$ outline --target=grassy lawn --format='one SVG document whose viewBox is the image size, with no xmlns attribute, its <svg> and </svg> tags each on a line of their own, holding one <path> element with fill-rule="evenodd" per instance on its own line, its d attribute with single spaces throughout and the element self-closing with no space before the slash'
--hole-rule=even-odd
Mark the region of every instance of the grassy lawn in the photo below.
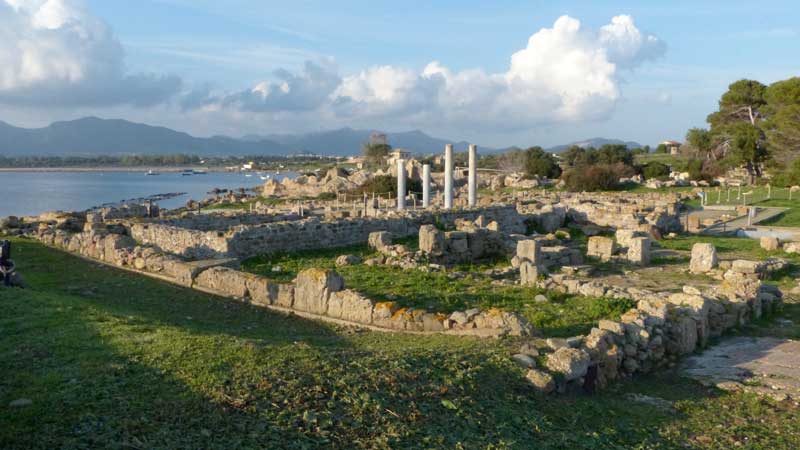
<svg viewBox="0 0 800 450">
<path fill-rule="evenodd" d="M 759 203 L 760 206 L 785 207 L 791 208 L 780 215 L 759 223 L 760 226 L 792 227 L 800 227 L 800 193 L 795 193 L 795 197 L 799 200 L 777 199 L 773 199 L 765 201 Z"/>
<path fill-rule="evenodd" d="M 619 382 L 601 394 L 541 398 L 535 395 L 523 379 L 523 372 L 508 359 L 510 342 L 439 336 L 412 336 L 355 331 L 284 316 L 95 264 L 25 241 L 15 241 L 17 263 L 33 288 L 24 291 L 0 289 L 0 448 L 7 449 L 95 448 L 202 448 L 215 449 L 260 448 L 276 449 L 345 448 L 639 449 L 704 448 L 792 449 L 800 447 L 800 410 L 789 405 L 742 394 L 727 394 L 666 374 Z M 674 412 L 624 399 L 625 392 L 656 396 L 675 402 Z M 29 406 L 11 407 L 8 403 L 23 398 L 33 401 Z"/>
<path fill-rule="evenodd" d="M 263 275 L 278 281 L 289 282 L 303 269 L 314 267 L 334 269 L 344 277 L 346 286 L 363 293 L 374 300 L 394 300 L 404 306 L 426 308 L 432 311 L 447 312 L 477 307 L 481 308 L 498 307 L 508 310 L 520 312 L 547 336 L 567 337 L 588 332 L 599 319 L 615 319 L 636 304 L 626 300 L 569 296 L 536 288 L 513 285 L 495 285 L 490 277 L 469 275 L 463 278 L 453 278 L 442 272 L 427 272 L 380 265 L 370 266 L 363 264 L 335 268 L 335 257 L 344 254 L 353 254 L 366 258 L 377 256 L 365 244 L 341 248 L 285 253 L 251 258 L 243 263 L 244 270 Z M 507 266 L 509 262 L 504 259 L 484 265 L 456 267 L 457 270 L 477 271 L 502 264 Z M 398 241 L 416 249 L 416 238 Z M 547 296 L 551 302 L 537 302 L 533 299 L 539 294 Z"/>
</svg>

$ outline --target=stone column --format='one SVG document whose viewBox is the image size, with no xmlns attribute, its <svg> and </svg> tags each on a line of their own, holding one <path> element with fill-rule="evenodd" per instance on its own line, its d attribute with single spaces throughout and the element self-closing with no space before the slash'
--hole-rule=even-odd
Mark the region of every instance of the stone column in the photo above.
<svg viewBox="0 0 800 450">
<path fill-rule="evenodd" d="M 445 149 L 444 181 L 444 209 L 451 209 L 453 206 L 453 172 L 454 168 L 453 161 L 453 144 L 446 144 Z"/>
<path fill-rule="evenodd" d="M 398 159 L 397 164 L 397 208 L 399 212 L 405 209 L 406 185 L 406 179 L 405 160 L 401 159 Z"/>
<path fill-rule="evenodd" d="M 469 165 L 468 180 L 468 205 L 471 207 L 475 207 L 477 203 L 477 148 L 475 144 L 470 144 L 468 154 Z"/>
<path fill-rule="evenodd" d="M 426 163 L 423 167 L 422 182 L 423 188 L 422 208 L 430 208 L 430 184 L 431 180 L 430 175 L 430 165 Z"/>
</svg>

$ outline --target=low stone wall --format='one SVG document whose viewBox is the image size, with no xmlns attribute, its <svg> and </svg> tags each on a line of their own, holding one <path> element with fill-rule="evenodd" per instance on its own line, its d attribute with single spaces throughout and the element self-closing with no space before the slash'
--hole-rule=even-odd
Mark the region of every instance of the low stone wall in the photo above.
<svg viewBox="0 0 800 450">
<path fill-rule="evenodd" d="M 130 234 L 137 242 L 158 247 L 165 251 L 188 258 L 197 259 L 220 257 L 226 257 L 229 253 L 230 232 L 218 231 L 202 231 L 158 223 L 135 223 L 130 226 Z"/>
<path fill-rule="evenodd" d="M 680 208 L 681 194 L 652 194 L 609 193 L 579 194 L 575 193 L 561 197 L 561 202 L 567 207 L 568 215 L 571 219 L 577 222 L 586 222 L 605 227 L 629 229 L 642 229 L 641 225 L 650 225 L 663 232 L 682 231 L 682 225 L 680 219 Z"/>
<path fill-rule="evenodd" d="M 264 214 L 235 211 L 237 212 L 218 214 L 193 214 L 161 221 L 156 223 L 187 229 L 201 231 L 225 231 L 235 227 L 259 225 L 267 223 L 297 220 L 301 219 L 298 215 L 290 214 Z"/>
<path fill-rule="evenodd" d="M 501 256 L 506 254 L 507 250 L 503 233 L 485 228 L 474 228 L 462 231 L 442 231 L 431 225 L 421 225 L 419 233 L 419 250 L 432 262 L 440 264 L 449 265 L 479 261 L 495 256 Z"/>
<path fill-rule="evenodd" d="M 655 292 L 632 288 L 625 289 L 606 285 L 597 281 L 576 279 L 558 274 L 540 282 L 541 287 L 580 295 L 634 299 L 638 306 L 630 310 L 617 321 L 602 320 L 587 335 L 575 337 L 560 343 L 554 342 L 555 351 L 547 355 L 544 369 L 531 368 L 527 375 L 532 384 L 544 392 L 549 392 L 557 388 L 565 389 L 570 385 L 580 385 L 589 390 L 604 387 L 610 380 L 667 366 L 679 358 L 706 346 L 710 338 L 721 336 L 726 331 L 773 312 L 782 301 L 782 293 L 776 287 L 762 284 L 758 277 L 764 273 L 753 268 L 767 267 L 756 261 L 732 263 L 722 276 L 722 282 L 703 291 L 686 285 L 681 293 Z"/>
<path fill-rule="evenodd" d="M 241 258 L 283 251 L 329 248 L 365 243 L 373 231 L 390 231 L 394 237 L 410 236 L 417 233 L 422 224 L 438 223 L 451 226 L 459 219 L 476 220 L 479 216 L 498 223 L 501 230 L 512 233 L 524 231 L 526 217 L 517 213 L 515 205 L 507 205 L 448 211 L 410 211 L 404 214 L 394 213 L 378 218 L 350 218 L 328 221 L 315 217 L 299 220 L 252 225 L 235 226 L 224 231 L 204 231 L 176 226 L 170 222 L 136 223 L 131 225 L 130 234 L 137 242 L 147 245 L 154 245 L 168 252 L 190 258 L 236 257 Z"/>
<path fill-rule="evenodd" d="M 492 337 L 505 335 L 530 336 L 534 328 L 520 315 L 496 309 L 459 311 L 449 314 L 435 313 L 422 309 L 402 307 L 394 302 L 374 302 L 360 293 L 345 287 L 343 279 L 332 270 L 310 269 L 301 272 L 291 284 L 277 283 L 266 278 L 227 267 L 236 260 L 217 259 L 202 261 L 186 261 L 170 254 L 165 254 L 155 247 L 138 245 L 130 236 L 94 230 L 80 233 L 72 233 L 45 226 L 29 235 L 48 245 L 119 267 L 158 277 L 180 285 L 242 300 L 257 305 L 284 311 L 292 311 L 306 317 L 384 330 L 425 333 L 443 333 Z"/>
</svg>

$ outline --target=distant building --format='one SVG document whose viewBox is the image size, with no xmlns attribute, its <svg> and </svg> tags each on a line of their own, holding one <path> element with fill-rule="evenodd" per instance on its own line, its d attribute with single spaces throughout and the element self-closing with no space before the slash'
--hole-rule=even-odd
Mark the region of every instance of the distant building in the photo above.
<svg viewBox="0 0 800 450">
<path fill-rule="evenodd" d="M 666 140 L 666 141 L 661 142 L 661 145 L 664 145 L 669 153 L 672 155 L 678 155 L 680 147 L 681 147 L 682 143 L 677 141 L 670 140 Z"/>
</svg>

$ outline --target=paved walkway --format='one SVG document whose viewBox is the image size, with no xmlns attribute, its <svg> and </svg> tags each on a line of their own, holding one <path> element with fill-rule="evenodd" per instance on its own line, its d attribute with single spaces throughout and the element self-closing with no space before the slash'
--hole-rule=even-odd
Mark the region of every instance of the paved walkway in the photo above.
<svg viewBox="0 0 800 450">
<path fill-rule="evenodd" d="M 735 234 L 737 230 L 747 227 L 749 225 L 756 225 L 759 223 L 775 217 L 787 211 L 790 208 L 768 207 L 758 207 L 757 213 L 750 224 L 748 224 L 748 219 L 746 215 L 737 218 L 727 222 L 713 225 L 702 230 L 699 234 L 706 235 L 714 235 L 718 236 L 723 235 Z"/>
<path fill-rule="evenodd" d="M 770 396 L 778 400 L 790 398 L 800 401 L 800 342 L 788 339 L 771 337 L 737 337 L 724 340 L 720 343 L 709 348 L 701 354 L 688 358 L 681 363 L 680 369 L 683 375 L 697 380 L 704 384 L 716 386 L 725 390 L 741 390 Z"/>
</svg>

